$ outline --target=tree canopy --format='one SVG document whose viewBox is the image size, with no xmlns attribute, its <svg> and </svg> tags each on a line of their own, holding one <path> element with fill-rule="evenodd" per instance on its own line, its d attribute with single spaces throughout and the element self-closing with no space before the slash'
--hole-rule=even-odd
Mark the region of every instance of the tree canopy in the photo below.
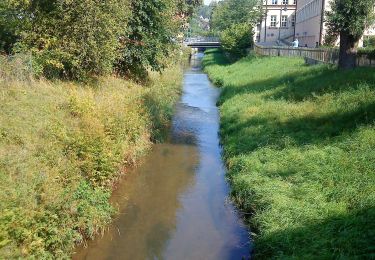
<svg viewBox="0 0 375 260">
<path fill-rule="evenodd" d="M 201 4 L 202 0 L 148 0 L 144 1 L 134 0 L 83 0 L 79 1 L 65 0 L 2 0 L 0 4 L 0 52 L 10 54 L 18 52 L 27 52 L 32 54 L 35 73 L 51 78 L 83 79 L 90 77 L 116 72 L 123 75 L 131 76 L 138 73 L 144 74 L 148 69 L 161 70 L 164 66 L 164 57 L 170 55 L 176 44 L 175 40 L 181 24 L 197 5 Z"/>
<path fill-rule="evenodd" d="M 368 27 L 374 22 L 374 12 L 375 0 L 333 0 L 331 3 L 331 11 L 327 11 L 327 22 L 329 34 L 335 34 L 340 36 L 340 56 L 339 67 L 344 68 L 351 68 L 355 66 L 355 57 L 357 50 L 357 45 L 365 30 Z"/>
<path fill-rule="evenodd" d="M 219 2 L 218 2 L 213 12 L 212 19 L 212 26 L 213 30 L 220 31 L 224 30 L 235 24 L 246 23 L 250 25 L 254 25 L 259 19 L 261 12 L 262 5 L 260 0 L 224 0 Z"/>
<path fill-rule="evenodd" d="M 246 54 L 246 50 L 252 46 L 253 40 L 253 29 L 256 23 L 258 22 L 262 12 L 262 1 L 258 0 L 224 0 L 214 4 L 211 25 L 214 32 L 220 35 L 222 45 L 224 50 L 232 54 L 234 57 L 238 58 Z"/>
</svg>

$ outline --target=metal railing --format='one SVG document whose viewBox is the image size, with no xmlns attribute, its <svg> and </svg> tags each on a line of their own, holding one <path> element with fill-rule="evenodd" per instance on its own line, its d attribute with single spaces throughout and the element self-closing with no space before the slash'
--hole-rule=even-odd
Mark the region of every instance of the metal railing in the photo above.
<svg viewBox="0 0 375 260">
<path fill-rule="evenodd" d="M 214 43 L 219 43 L 220 41 L 218 37 L 188 37 L 190 38 L 186 38 L 185 37 L 184 42 L 189 43 L 199 43 L 203 42 Z"/>
</svg>

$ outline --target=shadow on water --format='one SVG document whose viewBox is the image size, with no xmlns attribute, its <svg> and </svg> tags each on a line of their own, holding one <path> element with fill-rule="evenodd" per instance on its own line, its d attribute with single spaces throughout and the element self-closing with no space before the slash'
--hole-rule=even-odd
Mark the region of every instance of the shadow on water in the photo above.
<svg viewBox="0 0 375 260">
<path fill-rule="evenodd" d="M 218 136 L 219 124 L 219 113 L 216 104 L 220 91 L 211 85 L 206 75 L 200 71 L 200 55 L 193 56 L 191 69 L 185 72 L 183 94 L 177 105 L 168 142 L 155 145 L 153 150 L 142 165 L 126 176 L 112 196 L 112 203 L 118 207 L 120 214 L 104 236 L 90 242 L 86 248 L 79 248 L 73 259 L 249 259 L 250 242 L 247 231 L 233 205 L 227 200 L 229 188 L 225 180 L 225 169 L 222 162 Z"/>
</svg>

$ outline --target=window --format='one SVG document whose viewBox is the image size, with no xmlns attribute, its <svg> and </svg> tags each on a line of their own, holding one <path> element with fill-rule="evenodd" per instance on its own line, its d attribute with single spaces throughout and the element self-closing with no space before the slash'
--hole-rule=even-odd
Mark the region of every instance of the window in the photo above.
<svg viewBox="0 0 375 260">
<path fill-rule="evenodd" d="M 272 0 L 272 4 L 275 5 L 279 4 L 278 3 L 278 0 Z"/>
<path fill-rule="evenodd" d="M 294 27 L 295 25 L 295 19 L 296 19 L 295 15 L 292 15 L 291 18 L 291 26 Z"/>
<path fill-rule="evenodd" d="M 275 15 L 271 15 L 271 27 L 276 27 L 277 21 L 276 23 L 277 19 L 277 16 Z"/>
<path fill-rule="evenodd" d="M 282 5 L 287 5 L 288 4 L 288 0 L 282 0 Z"/>
<path fill-rule="evenodd" d="M 288 16 L 287 15 L 283 15 L 281 19 L 281 27 L 287 27 Z"/>
</svg>

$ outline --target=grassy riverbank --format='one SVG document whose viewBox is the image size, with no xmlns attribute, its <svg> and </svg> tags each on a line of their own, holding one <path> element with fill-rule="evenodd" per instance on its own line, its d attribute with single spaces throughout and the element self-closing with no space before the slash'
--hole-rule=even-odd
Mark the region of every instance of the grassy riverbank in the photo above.
<svg viewBox="0 0 375 260">
<path fill-rule="evenodd" d="M 102 231 L 110 221 L 114 211 L 109 202 L 110 191 L 117 178 L 142 155 L 150 148 L 151 140 L 160 138 L 160 131 L 168 124 L 173 106 L 179 95 L 182 71 L 179 65 L 173 66 L 165 71 L 163 75 L 152 74 L 149 86 L 141 86 L 131 82 L 115 78 L 103 78 L 91 86 L 85 86 L 75 83 L 39 81 L 31 80 L 25 74 L 27 70 L 20 69 L 18 63 L 8 64 L 3 59 L 0 74 L 0 238 L 0 258 L 33 257 L 39 259 L 68 257 L 75 244 Z"/>
<path fill-rule="evenodd" d="M 255 253 L 258 258 L 326 259 L 339 258 L 370 258 L 375 256 L 375 112 L 375 69 L 359 68 L 353 71 L 339 71 L 326 65 L 306 66 L 301 59 L 278 57 L 248 57 L 230 65 L 219 51 L 209 51 L 204 59 L 205 69 L 214 83 L 221 86 L 223 90 L 220 101 L 221 117 L 221 136 L 233 191 L 233 197 L 244 211 L 251 213 L 250 223 L 255 233 Z"/>
</svg>

